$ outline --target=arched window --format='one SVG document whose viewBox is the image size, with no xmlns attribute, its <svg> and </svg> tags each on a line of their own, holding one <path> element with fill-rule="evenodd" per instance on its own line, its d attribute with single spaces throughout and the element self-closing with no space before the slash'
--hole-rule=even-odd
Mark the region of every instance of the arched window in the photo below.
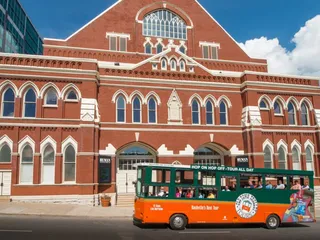
<svg viewBox="0 0 320 240">
<path fill-rule="evenodd" d="M 14 91 L 10 88 L 9 88 L 4 92 L 3 96 L 2 107 L 2 116 L 7 117 L 13 117 L 14 115 L 15 98 Z"/>
<path fill-rule="evenodd" d="M 296 125 L 296 116 L 295 111 L 296 111 L 294 106 L 291 101 L 288 105 L 288 111 L 289 125 Z"/>
<path fill-rule="evenodd" d="M 163 70 L 167 70 L 167 63 L 166 59 L 162 59 L 161 62 L 161 69 Z"/>
<path fill-rule="evenodd" d="M 10 147 L 6 144 L 3 144 L 0 148 L 0 163 L 10 163 L 11 161 L 11 151 Z"/>
<path fill-rule="evenodd" d="M 186 48 L 183 46 L 181 46 L 179 50 L 181 52 L 184 54 L 186 54 Z"/>
<path fill-rule="evenodd" d="M 54 180 L 55 174 L 55 153 L 53 147 L 50 145 L 48 145 L 45 149 L 43 153 L 42 160 L 42 171 L 41 178 L 42 176 L 41 182 L 47 184 L 54 184 L 55 182 L 55 178 Z"/>
<path fill-rule="evenodd" d="M 200 124 L 200 109 L 199 104 L 197 100 L 193 100 L 192 103 L 192 124 Z"/>
<path fill-rule="evenodd" d="M 172 59 L 171 62 L 171 69 L 172 71 L 176 71 L 177 65 L 176 60 Z"/>
<path fill-rule="evenodd" d="M 66 98 L 68 100 L 75 101 L 79 100 L 78 99 L 77 95 L 74 90 L 71 90 L 67 93 Z"/>
<path fill-rule="evenodd" d="M 201 147 L 194 152 L 194 162 L 195 164 L 204 165 L 208 165 L 219 166 L 223 164 L 223 162 L 224 156 L 216 151 L 212 150 L 211 148 L 205 147 Z"/>
<path fill-rule="evenodd" d="M 151 123 L 155 123 L 157 122 L 156 113 L 156 102 L 153 97 L 149 99 L 148 106 L 148 122 Z"/>
<path fill-rule="evenodd" d="M 136 123 L 141 123 L 141 102 L 139 98 L 140 97 L 135 97 L 133 101 L 133 122 Z"/>
<path fill-rule="evenodd" d="M 34 90 L 30 88 L 26 93 L 25 95 L 24 104 L 24 117 L 29 117 L 33 118 L 36 117 L 36 96 Z"/>
<path fill-rule="evenodd" d="M 64 158 L 64 182 L 75 182 L 76 180 L 76 153 L 74 147 L 71 145 L 70 145 L 65 149 Z"/>
<path fill-rule="evenodd" d="M 261 100 L 259 106 L 260 109 L 268 109 L 267 105 L 265 101 L 266 100 Z"/>
<path fill-rule="evenodd" d="M 306 149 L 306 170 L 309 171 L 314 171 L 313 156 L 313 152 L 311 148 L 310 147 L 309 145 Z"/>
<path fill-rule="evenodd" d="M 180 62 L 180 71 L 185 71 L 185 62 L 186 61 L 182 60 Z"/>
<path fill-rule="evenodd" d="M 308 117 L 309 112 L 308 108 L 304 102 L 301 107 L 301 119 L 302 125 L 306 126 L 309 125 L 309 115 Z"/>
<path fill-rule="evenodd" d="M 156 48 L 157 52 L 157 54 L 162 52 L 163 50 L 163 46 L 159 43 Z"/>
<path fill-rule="evenodd" d="M 227 125 L 227 107 L 225 102 L 223 100 L 220 104 L 219 109 L 220 107 L 220 125 Z"/>
<path fill-rule="evenodd" d="M 45 98 L 45 105 L 57 105 L 58 103 L 57 94 L 55 90 L 56 89 L 51 89 L 46 93 Z"/>
<path fill-rule="evenodd" d="M 280 147 L 278 151 L 278 168 L 280 169 L 284 169 L 288 168 L 286 166 L 286 153 L 283 147 Z"/>
<path fill-rule="evenodd" d="M 150 43 L 147 43 L 145 46 L 145 53 L 150 54 L 152 54 L 152 47 Z"/>
<path fill-rule="evenodd" d="M 20 183 L 25 184 L 33 184 L 33 150 L 30 145 L 26 145 L 23 149 L 21 156 L 20 179 Z"/>
<path fill-rule="evenodd" d="M 274 104 L 274 113 L 277 114 L 282 114 L 282 110 L 281 106 L 278 102 L 277 100 Z"/>
<path fill-rule="evenodd" d="M 272 169 L 272 154 L 270 149 L 267 145 L 264 150 L 264 168 L 271 169 Z"/>
<path fill-rule="evenodd" d="M 300 154 L 297 148 L 295 146 L 292 150 L 292 158 L 293 166 L 293 170 L 301 170 L 300 158 Z"/>
<path fill-rule="evenodd" d="M 187 27 L 185 22 L 179 16 L 172 12 L 166 9 L 160 9 L 162 10 L 157 10 L 148 14 L 144 17 L 143 26 L 143 35 L 148 36 L 167 38 L 181 39 L 185 40 L 187 37 Z"/>
<path fill-rule="evenodd" d="M 211 101 L 207 101 L 206 106 L 206 124 L 211 125 L 213 124 L 213 105 Z"/>
<path fill-rule="evenodd" d="M 121 95 L 120 95 L 117 100 L 117 107 L 116 105 L 117 111 L 117 122 L 121 122 L 124 123 L 125 121 L 125 115 L 126 105 L 124 97 Z"/>
</svg>

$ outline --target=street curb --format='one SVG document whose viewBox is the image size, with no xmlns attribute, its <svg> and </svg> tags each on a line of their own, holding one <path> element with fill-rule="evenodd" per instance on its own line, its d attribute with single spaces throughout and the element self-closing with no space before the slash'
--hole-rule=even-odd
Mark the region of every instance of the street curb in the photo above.
<svg viewBox="0 0 320 240">
<path fill-rule="evenodd" d="M 60 215 L 48 214 L 44 214 L 34 213 L 36 214 L 30 213 L 0 213 L 0 216 L 30 216 L 47 217 L 52 217 L 69 218 L 90 218 L 115 219 L 132 219 L 132 215 L 130 216 L 96 216 L 78 215 Z"/>
</svg>

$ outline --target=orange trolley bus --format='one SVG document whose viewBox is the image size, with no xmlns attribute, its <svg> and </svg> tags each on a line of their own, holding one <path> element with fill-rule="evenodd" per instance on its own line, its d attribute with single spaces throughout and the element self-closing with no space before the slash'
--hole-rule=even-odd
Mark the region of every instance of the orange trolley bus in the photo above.
<svg viewBox="0 0 320 240">
<path fill-rule="evenodd" d="M 187 224 L 212 223 L 264 223 L 268 229 L 275 229 L 282 223 L 310 223 L 315 221 L 313 182 L 313 171 L 300 171 L 273 169 L 263 169 L 220 166 L 190 165 L 177 165 L 144 163 L 136 165 L 137 170 L 136 193 L 133 219 L 135 224 L 168 224 L 174 230 L 184 230 Z"/>
</svg>

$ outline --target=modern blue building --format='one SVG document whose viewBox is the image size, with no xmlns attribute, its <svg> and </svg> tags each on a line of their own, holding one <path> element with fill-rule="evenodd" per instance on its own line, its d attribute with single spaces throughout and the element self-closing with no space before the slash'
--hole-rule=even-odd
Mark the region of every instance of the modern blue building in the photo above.
<svg viewBox="0 0 320 240">
<path fill-rule="evenodd" d="M 0 52 L 30 54 L 39 55 L 43 55 L 43 42 L 28 16 L 26 14 L 23 8 L 18 0 L 0 0 Z"/>
</svg>

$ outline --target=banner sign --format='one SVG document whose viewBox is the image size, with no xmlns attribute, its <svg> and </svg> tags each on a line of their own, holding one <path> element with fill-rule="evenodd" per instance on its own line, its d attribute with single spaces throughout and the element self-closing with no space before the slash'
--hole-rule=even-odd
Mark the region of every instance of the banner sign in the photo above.
<svg viewBox="0 0 320 240">
<path fill-rule="evenodd" d="M 247 156 L 237 156 L 236 159 L 236 167 L 240 167 L 249 168 L 249 157 Z"/>
</svg>

